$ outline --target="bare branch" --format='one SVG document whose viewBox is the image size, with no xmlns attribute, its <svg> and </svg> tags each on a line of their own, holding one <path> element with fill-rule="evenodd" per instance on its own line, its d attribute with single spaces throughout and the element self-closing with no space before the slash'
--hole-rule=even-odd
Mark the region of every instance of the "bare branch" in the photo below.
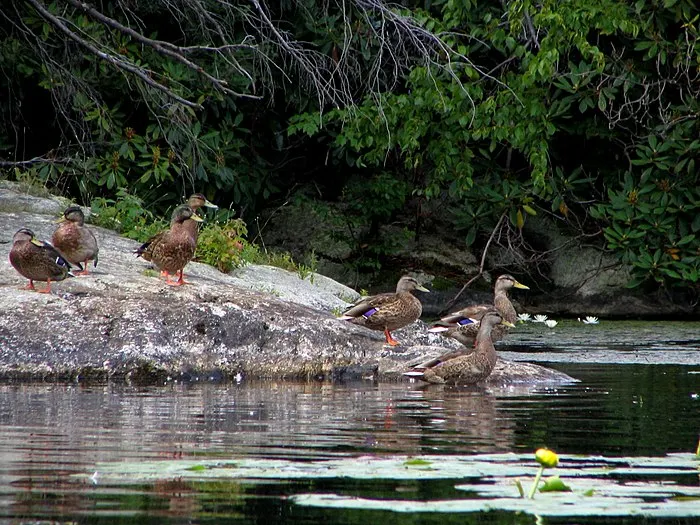
<svg viewBox="0 0 700 525">
<path fill-rule="evenodd" d="M 131 64 L 122 59 L 102 51 L 78 35 L 70 29 L 57 17 L 51 13 L 37 0 L 27 0 L 37 11 L 41 16 L 71 39 L 85 48 L 98 57 L 120 69 L 128 72 L 138 77 L 145 83 L 155 89 L 162 92 L 179 103 L 192 108 L 201 109 L 201 105 L 190 101 L 177 94 L 162 84 L 154 80 L 147 75 L 149 71 Z"/>
<path fill-rule="evenodd" d="M 73 6 L 82 10 L 100 22 L 121 32 L 127 35 L 136 41 L 141 43 L 153 49 L 157 52 L 174 60 L 182 64 L 201 75 L 211 83 L 214 87 L 227 94 L 239 97 L 260 98 L 254 95 L 251 95 L 238 93 L 228 87 L 226 80 L 220 79 L 213 76 L 206 72 L 203 67 L 195 63 L 183 56 L 183 49 L 166 41 L 151 39 L 111 18 L 106 16 L 88 4 L 77 0 L 64 0 Z"/>
<path fill-rule="evenodd" d="M 489 248 L 495 237 L 497 232 L 499 232 L 502 224 L 507 214 L 504 210 L 492 231 L 482 252 L 482 255 L 480 263 L 479 272 L 467 282 L 453 298 L 447 304 L 443 309 L 441 315 L 448 312 L 454 305 L 465 290 L 476 280 L 483 275 L 487 255 Z"/>
</svg>

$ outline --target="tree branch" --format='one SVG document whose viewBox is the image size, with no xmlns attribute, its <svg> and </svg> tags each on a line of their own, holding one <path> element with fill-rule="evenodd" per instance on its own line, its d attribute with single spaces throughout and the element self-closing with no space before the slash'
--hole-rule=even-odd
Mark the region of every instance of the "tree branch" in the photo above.
<svg viewBox="0 0 700 525">
<path fill-rule="evenodd" d="M 41 16 L 71 39 L 87 49 L 93 54 L 120 69 L 128 72 L 138 77 L 145 83 L 155 89 L 164 93 L 169 97 L 186 106 L 197 109 L 202 109 L 201 105 L 190 101 L 177 94 L 162 84 L 154 80 L 147 75 L 146 70 L 133 65 L 108 53 L 102 51 L 78 35 L 69 28 L 57 17 L 48 11 L 45 6 L 37 0 L 27 0 L 27 2 L 33 6 Z"/>
<path fill-rule="evenodd" d="M 465 290 L 484 273 L 484 268 L 487 254 L 490 246 L 493 241 L 498 230 L 500 230 L 501 225 L 507 214 L 505 210 L 501 215 L 496 225 L 492 231 L 483 251 L 480 263 L 479 272 L 467 282 L 453 298 L 443 309 L 440 315 L 443 315 L 451 309 Z"/>
<path fill-rule="evenodd" d="M 183 48 L 165 41 L 151 39 L 111 18 L 103 14 L 87 3 L 76 0 L 65 0 L 66 2 L 83 11 L 101 23 L 119 31 L 129 36 L 134 40 L 143 44 L 153 49 L 157 52 L 174 60 L 182 64 L 206 78 L 214 87 L 227 94 L 239 97 L 245 97 L 259 99 L 259 96 L 243 94 L 230 89 L 226 80 L 217 78 L 205 71 L 203 67 L 183 56 Z"/>
</svg>

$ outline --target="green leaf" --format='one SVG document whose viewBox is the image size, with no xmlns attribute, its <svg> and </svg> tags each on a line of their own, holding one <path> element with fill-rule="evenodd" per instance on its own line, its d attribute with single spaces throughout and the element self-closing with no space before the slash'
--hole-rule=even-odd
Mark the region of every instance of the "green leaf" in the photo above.
<svg viewBox="0 0 700 525">
<path fill-rule="evenodd" d="M 530 215 L 535 216 L 537 215 L 537 211 L 528 205 L 523 205 L 522 207 L 524 211 Z"/>
<path fill-rule="evenodd" d="M 543 486 L 538 490 L 541 492 L 570 492 L 573 490 L 561 480 L 559 476 L 552 476 L 545 479 Z"/>
<path fill-rule="evenodd" d="M 427 466 L 432 465 L 432 462 L 430 461 L 419 458 L 412 458 L 405 461 L 404 460 L 404 465 L 409 466 Z"/>
</svg>

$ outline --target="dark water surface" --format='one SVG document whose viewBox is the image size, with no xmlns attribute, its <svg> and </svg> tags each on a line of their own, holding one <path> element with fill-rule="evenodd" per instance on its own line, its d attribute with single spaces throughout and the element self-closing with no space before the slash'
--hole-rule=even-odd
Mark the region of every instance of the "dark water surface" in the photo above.
<svg viewBox="0 0 700 525">
<path fill-rule="evenodd" d="M 658 456 L 673 452 L 695 452 L 700 426 L 700 352 L 697 365 L 554 363 L 550 365 L 581 380 L 577 383 L 552 389 L 519 387 L 481 390 L 450 389 L 406 383 L 303 384 L 279 382 L 243 382 L 239 384 L 170 384 L 165 386 L 0 384 L 0 523 L 44 522 L 111 523 L 324 523 L 332 524 L 413 523 L 534 523 L 534 517 L 504 512 L 442 514 L 312 508 L 295 505 L 286 496 L 311 492 L 326 492 L 372 498 L 427 500 L 468 497 L 454 489 L 455 480 L 401 481 L 333 478 L 295 481 L 248 480 L 193 481 L 175 478 L 151 483 L 115 484 L 100 479 L 99 464 L 110 462 L 246 457 L 307 460 L 374 455 L 461 455 L 510 452 L 527 453 L 545 445 L 561 453 L 615 456 Z M 564 518 L 544 518 L 545 523 L 637 523 L 636 519 Z M 646 520 L 645 523 L 694 523 L 693 519 Z"/>
</svg>

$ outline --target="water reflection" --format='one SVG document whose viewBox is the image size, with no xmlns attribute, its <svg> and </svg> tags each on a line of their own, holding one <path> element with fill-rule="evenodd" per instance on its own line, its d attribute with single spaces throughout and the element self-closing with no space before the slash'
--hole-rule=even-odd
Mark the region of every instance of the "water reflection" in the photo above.
<svg viewBox="0 0 700 525">
<path fill-rule="evenodd" d="M 124 516 L 136 511 L 150 516 L 171 517 L 201 515 L 226 507 L 226 516 L 250 517 L 251 509 L 259 509 L 258 498 L 274 497 L 269 512 L 288 513 L 279 495 L 307 489 L 297 484 L 227 482 L 200 484 L 173 479 L 147 486 L 109 487 L 100 483 L 99 471 L 93 480 L 71 476 L 75 473 L 92 474 L 99 462 L 241 456 L 306 459 L 375 454 L 468 454 L 532 450 L 544 444 L 566 453 L 654 455 L 695 448 L 700 417 L 700 376 L 690 367 L 580 364 L 558 367 L 582 382 L 555 389 L 519 388 L 489 389 L 462 389 L 406 383 L 335 384 L 270 382 L 231 384 L 174 385 L 140 388 L 123 385 L 0 385 L 0 517 L 86 515 Z M 444 490 L 433 483 L 424 491 Z M 317 488 L 329 481 L 306 483 Z M 379 485 L 372 485 L 362 490 L 379 490 Z"/>
</svg>

